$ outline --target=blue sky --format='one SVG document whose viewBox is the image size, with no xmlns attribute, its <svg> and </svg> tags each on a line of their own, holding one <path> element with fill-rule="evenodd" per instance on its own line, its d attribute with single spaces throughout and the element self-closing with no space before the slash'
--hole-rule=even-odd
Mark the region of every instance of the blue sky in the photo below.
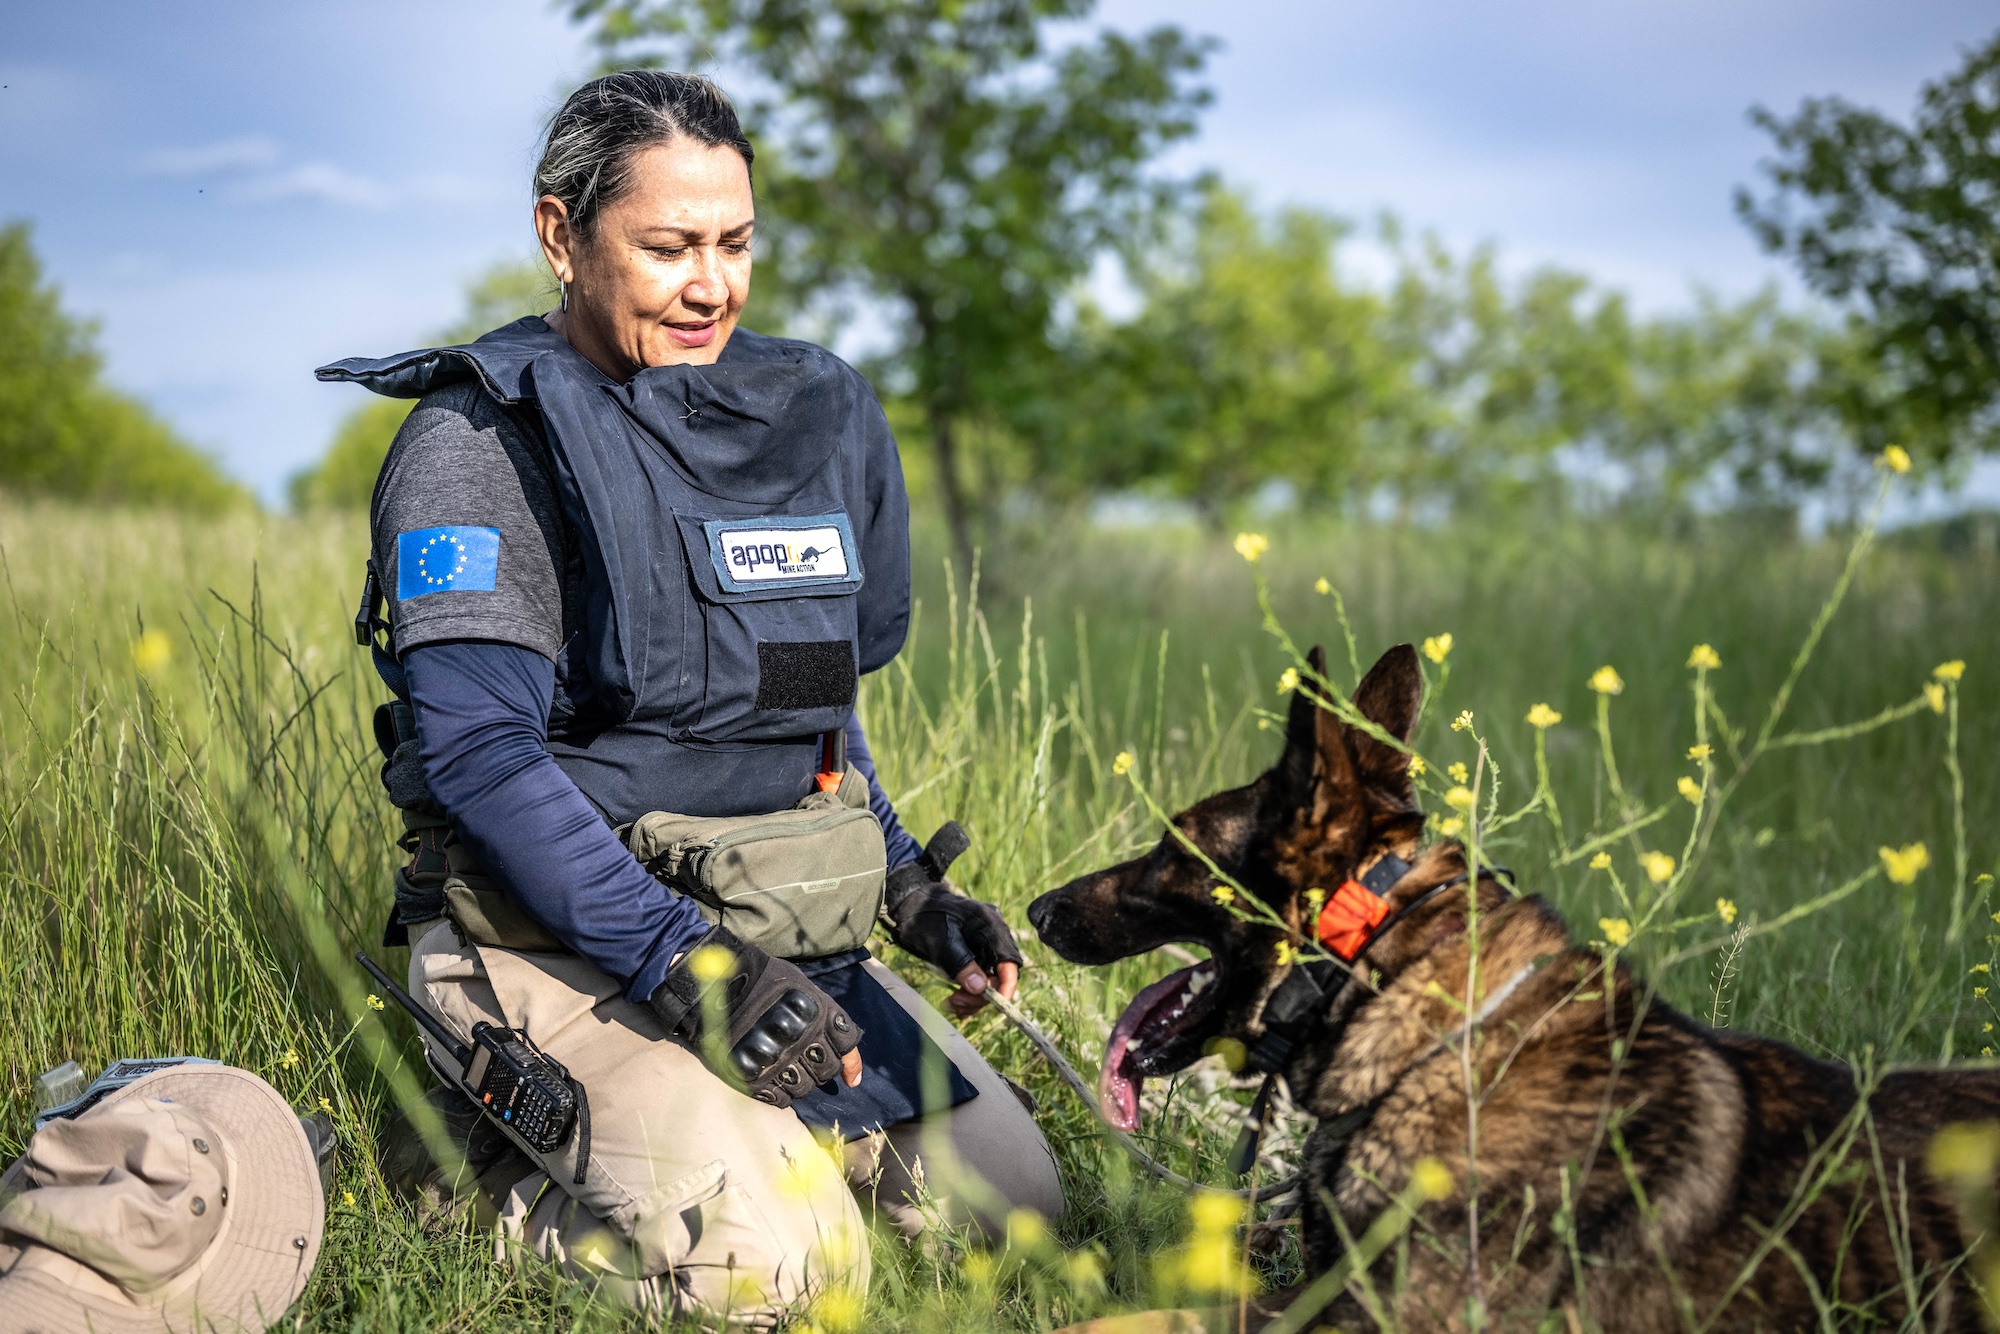
<svg viewBox="0 0 2000 1334">
<path fill-rule="evenodd" d="M 454 318 L 465 279 L 528 248 L 526 184 L 540 124 L 592 58 L 577 34 L 542 0 L 331 0 L 312 6 L 236 0 L 84 0 L 38 7 L 11 0 L 0 58 L 0 218 L 26 217 L 69 306 L 98 320 L 111 374 L 269 497 L 317 454 L 358 390 L 316 385 L 310 368 L 337 356 L 397 351 Z M 1657 311 L 1683 304 L 1694 283 L 1737 294 L 1786 275 L 1758 252 L 1730 211 L 1730 189 L 1751 179 L 1765 144 L 1744 115 L 1755 102 L 1790 111 L 1803 96 L 1831 92 L 1906 115 L 1917 88 L 2000 23 L 1992 6 L 1956 0 L 1631 0 L 1619 5 L 1542 0 L 1510 5 L 1263 2 L 1226 8 L 1184 0 L 1106 0 L 1101 18 L 1127 30 L 1169 21 L 1222 39 L 1208 76 L 1218 98 L 1197 141 L 1177 152 L 1175 166 L 1213 166 L 1266 202 L 1302 201 L 1363 218 L 1385 206 L 1460 246 L 1491 239 L 1514 266 L 1553 261 L 1584 269 Z"/>
</svg>

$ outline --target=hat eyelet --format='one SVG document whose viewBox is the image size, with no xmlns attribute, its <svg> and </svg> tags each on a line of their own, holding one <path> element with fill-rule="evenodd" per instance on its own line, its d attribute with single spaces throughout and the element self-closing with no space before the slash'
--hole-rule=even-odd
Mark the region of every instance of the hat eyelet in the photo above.
<svg viewBox="0 0 2000 1334">
<path fill-rule="evenodd" d="M 195 1197 L 191 1203 L 191 1210 L 194 1215 L 199 1216 L 205 1214 L 206 1208 L 206 1203 L 204 1199 L 200 1197 Z"/>
<path fill-rule="evenodd" d="M 205 1155 L 210 1152 L 210 1148 L 208 1144 L 204 1139 L 197 1137 L 191 1141 L 194 1149 L 198 1152 Z"/>
</svg>

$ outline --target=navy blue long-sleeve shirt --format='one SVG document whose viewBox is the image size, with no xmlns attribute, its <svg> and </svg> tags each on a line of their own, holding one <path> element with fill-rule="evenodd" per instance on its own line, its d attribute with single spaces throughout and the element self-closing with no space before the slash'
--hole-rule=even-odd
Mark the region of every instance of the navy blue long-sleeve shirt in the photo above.
<svg viewBox="0 0 2000 1334">
<path fill-rule="evenodd" d="M 548 751 L 546 722 L 554 692 L 555 665 L 541 654 L 506 643 L 456 641 L 419 646 L 403 656 L 427 784 L 488 873 L 499 879 L 522 905 L 560 939 L 607 973 L 627 981 L 627 997 L 642 1002 L 657 989 L 671 963 L 709 928 L 690 901 L 659 882 L 632 857 L 601 814 L 561 769 Z M 918 857 L 921 848 L 903 828 L 879 781 L 858 718 L 850 718 L 847 727 L 848 758 L 869 780 L 871 809 L 883 826 L 891 868 Z"/>
</svg>

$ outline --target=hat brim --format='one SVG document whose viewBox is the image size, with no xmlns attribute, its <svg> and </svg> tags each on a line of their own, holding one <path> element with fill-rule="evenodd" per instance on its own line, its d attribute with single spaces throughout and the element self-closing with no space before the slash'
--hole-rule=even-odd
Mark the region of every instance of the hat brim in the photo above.
<svg viewBox="0 0 2000 1334">
<path fill-rule="evenodd" d="M 73 1261 L 55 1267 L 17 1261 L 0 1279 L 0 1332 L 86 1330 L 102 1334 L 127 1331 L 260 1331 L 279 1319 L 301 1294 L 315 1264 L 324 1234 L 325 1208 L 315 1155 L 294 1110 L 275 1089 L 254 1074 L 229 1066 L 186 1066 L 155 1072 L 109 1095 L 98 1107 L 137 1097 L 163 1099 L 187 1105 L 212 1124 L 231 1157 L 231 1183 L 224 1228 L 190 1274 L 170 1287 L 167 1299 L 154 1303 L 129 1299 L 107 1278 Z M 19 1186 L 23 1171 L 18 1161 L 0 1179 L 0 1195 Z"/>
</svg>

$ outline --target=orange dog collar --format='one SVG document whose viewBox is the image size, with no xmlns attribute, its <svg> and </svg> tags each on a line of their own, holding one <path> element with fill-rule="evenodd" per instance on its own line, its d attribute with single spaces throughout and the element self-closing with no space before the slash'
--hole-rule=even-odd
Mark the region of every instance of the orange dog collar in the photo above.
<svg viewBox="0 0 2000 1334">
<path fill-rule="evenodd" d="M 1383 922 L 1390 910 L 1388 902 L 1351 878 L 1339 887 L 1322 908 L 1315 927 L 1316 939 L 1343 960 L 1351 962 L 1366 944 L 1375 928 Z"/>
</svg>

